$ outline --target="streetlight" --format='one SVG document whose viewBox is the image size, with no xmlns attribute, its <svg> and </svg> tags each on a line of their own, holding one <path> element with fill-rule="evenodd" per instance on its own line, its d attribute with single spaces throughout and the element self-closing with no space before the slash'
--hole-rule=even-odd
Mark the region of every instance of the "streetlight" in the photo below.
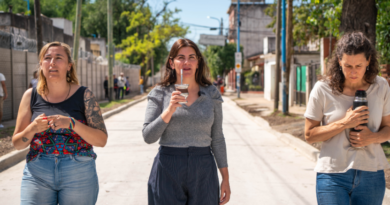
<svg viewBox="0 0 390 205">
<path fill-rule="evenodd" d="M 220 21 L 218 18 L 207 16 L 207 18 L 212 19 L 214 19 L 218 21 L 220 25 L 220 35 L 223 35 L 223 30 L 222 32 L 223 28 L 223 21 L 222 17 Z"/>
</svg>

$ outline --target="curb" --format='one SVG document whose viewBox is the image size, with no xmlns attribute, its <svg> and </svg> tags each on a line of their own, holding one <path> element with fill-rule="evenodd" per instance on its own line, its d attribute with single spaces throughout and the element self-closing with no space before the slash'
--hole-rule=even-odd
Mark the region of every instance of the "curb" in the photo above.
<svg viewBox="0 0 390 205">
<path fill-rule="evenodd" d="M 15 165 L 26 158 L 26 156 L 29 150 L 29 146 L 26 149 L 13 151 L 1 157 L 0 158 L 0 172 L 1 172 Z M 136 100 L 135 100 L 119 107 L 113 110 L 107 112 L 102 115 L 103 119 L 107 119 L 112 116 L 136 104 L 146 99 L 148 97 L 146 96 L 145 96 L 140 99 Z"/>
<path fill-rule="evenodd" d="M 275 135 L 279 140 L 285 143 L 295 149 L 303 155 L 312 161 L 316 162 L 318 158 L 319 154 L 319 150 L 313 147 L 299 139 L 290 134 L 286 133 L 281 133 L 272 129 L 267 121 L 260 117 L 255 117 L 250 114 L 239 106 L 238 105 L 238 104 L 229 98 L 224 97 L 224 101 L 225 101 L 230 104 L 234 105 L 240 108 L 239 110 L 248 117 L 253 120 L 256 124 Z"/>
<path fill-rule="evenodd" d="M 9 153 L 1 157 L 0 158 L 0 172 L 9 168 L 15 165 L 26 158 L 26 156 L 29 150 L 29 147 L 26 148 L 22 150 L 16 150 Z"/>
<path fill-rule="evenodd" d="M 112 116 L 130 107 L 131 106 L 132 106 L 146 99 L 148 97 L 146 96 L 142 97 L 141 99 L 135 100 L 119 107 L 113 110 L 107 112 L 102 115 L 104 120 L 107 119 Z"/>
</svg>

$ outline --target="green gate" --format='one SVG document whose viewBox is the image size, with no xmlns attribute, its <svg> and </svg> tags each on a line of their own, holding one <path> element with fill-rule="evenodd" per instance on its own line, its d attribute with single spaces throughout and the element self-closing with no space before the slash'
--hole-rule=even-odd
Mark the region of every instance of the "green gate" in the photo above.
<svg viewBox="0 0 390 205">
<path fill-rule="evenodd" d="M 302 105 L 300 104 L 306 104 L 305 100 L 306 98 L 306 72 L 307 66 L 298 66 L 300 67 L 296 67 L 296 104 Z"/>
</svg>

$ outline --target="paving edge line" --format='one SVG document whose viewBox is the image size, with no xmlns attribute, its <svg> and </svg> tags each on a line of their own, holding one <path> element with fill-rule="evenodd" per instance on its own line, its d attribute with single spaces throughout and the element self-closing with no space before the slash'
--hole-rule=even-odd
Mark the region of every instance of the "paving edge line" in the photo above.
<svg viewBox="0 0 390 205">
<path fill-rule="evenodd" d="M 286 133 L 281 133 L 271 128 L 271 127 L 267 121 L 260 117 L 255 117 L 250 114 L 239 106 L 236 102 L 230 99 L 231 98 L 224 97 L 224 100 L 228 103 L 237 106 L 241 112 L 247 116 L 251 119 L 258 125 L 269 132 L 270 132 L 276 136 L 279 140 L 285 143 L 295 149 L 303 155 L 312 161 L 316 162 L 318 158 L 319 154 L 319 150 L 306 143 L 290 134 Z"/>
<path fill-rule="evenodd" d="M 146 96 L 145 96 L 140 99 L 132 101 L 128 103 L 117 108 L 107 112 L 102 115 L 103 117 L 103 119 L 107 119 L 112 116 L 130 107 L 131 106 L 132 106 L 146 99 L 148 97 Z"/>
<path fill-rule="evenodd" d="M 16 150 L 9 153 L 1 157 L 0 158 L 0 172 L 1 172 L 15 165 L 21 161 L 24 160 L 29 150 L 29 147 L 26 148 L 22 150 Z M 103 119 L 107 119 L 112 116 L 136 104 L 146 99 L 148 97 L 146 96 L 145 96 L 140 99 L 132 101 L 115 109 L 114 109 L 103 114 Z"/>
</svg>

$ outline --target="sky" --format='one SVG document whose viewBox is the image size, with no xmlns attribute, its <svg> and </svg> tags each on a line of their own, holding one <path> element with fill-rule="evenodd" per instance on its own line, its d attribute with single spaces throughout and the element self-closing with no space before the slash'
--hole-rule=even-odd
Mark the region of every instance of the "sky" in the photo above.
<svg viewBox="0 0 390 205">
<path fill-rule="evenodd" d="M 223 24 L 224 28 L 228 28 L 228 23 L 229 21 L 227 11 L 231 3 L 231 0 L 177 0 L 174 2 L 170 3 L 168 7 L 172 10 L 176 8 L 183 10 L 175 16 L 181 19 L 183 25 L 193 24 L 214 27 L 220 28 L 219 22 L 214 19 L 208 19 L 207 16 L 215 17 L 219 19 L 223 18 Z M 185 37 L 197 43 L 201 34 L 219 35 L 219 30 L 210 30 L 209 28 L 205 28 L 190 26 L 189 29 L 190 33 Z M 160 10 L 163 6 L 162 0 L 148 0 L 148 2 L 153 9 L 154 10 Z"/>
</svg>

